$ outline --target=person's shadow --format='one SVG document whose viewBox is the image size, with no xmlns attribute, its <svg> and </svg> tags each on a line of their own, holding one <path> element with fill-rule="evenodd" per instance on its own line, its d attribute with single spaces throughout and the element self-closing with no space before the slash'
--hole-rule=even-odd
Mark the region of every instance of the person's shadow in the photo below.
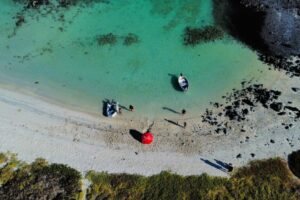
<svg viewBox="0 0 300 200">
<path fill-rule="evenodd" d="M 129 132 L 130 134 L 133 138 L 141 143 L 142 135 L 142 133 L 136 130 L 132 129 L 130 129 Z"/>
<path fill-rule="evenodd" d="M 219 160 L 215 159 L 213 160 L 217 161 L 215 162 L 224 168 L 227 169 L 228 172 L 232 172 L 233 171 L 233 167 L 232 164 L 229 164 Z"/>
<path fill-rule="evenodd" d="M 226 169 L 222 168 L 224 167 L 220 165 L 212 162 L 206 159 L 200 158 L 202 161 L 211 166 L 221 171 L 226 172 L 227 172 Z"/>
<path fill-rule="evenodd" d="M 179 124 L 176 122 L 171 120 L 165 119 L 164 120 L 174 125 L 184 128 L 184 127 Z"/>
<path fill-rule="evenodd" d="M 176 91 L 182 91 L 178 83 L 178 76 L 173 74 L 169 74 L 171 73 L 167 74 L 172 78 L 170 80 L 171 84 Z"/>
</svg>

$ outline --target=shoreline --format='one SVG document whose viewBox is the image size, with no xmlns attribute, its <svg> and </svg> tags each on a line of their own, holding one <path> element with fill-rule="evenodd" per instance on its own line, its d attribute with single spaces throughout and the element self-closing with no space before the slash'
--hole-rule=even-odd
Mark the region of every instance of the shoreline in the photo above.
<svg viewBox="0 0 300 200">
<path fill-rule="evenodd" d="M 207 134 L 210 127 L 203 123 L 200 117 L 196 119 L 189 119 L 187 129 L 176 126 L 165 121 L 155 121 L 152 129 L 155 139 L 152 145 L 146 146 L 139 143 L 130 135 L 130 130 L 145 131 L 153 122 L 147 119 L 130 120 L 118 119 L 111 120 L 101 116 L 97 117 L 62 107 L 25 94 L 0 88 L 0 125 L 1 142 L 0 151 L 4 152 L 9 151 L 18 154 L 20 159 L 30 162 L 38 157 L 42 157 L 52 162 L 67 164 L 82 172 L 90 170 L 103 171 L 114 173 L 123 173 L 149 175 L 156 174 L 161 171 L 168 170 L 183 175 L 188 175 L 205 173 L 216 176 L 229 176 L 203 161 L 205 160 L 213 162 L 217 159 L 237 166 L 241 166 L 254 159 L 262 159 L 277 156 L 284 158 L 292 151 L 299 149 L 300 145 L 300 138 L 298 134 L 300 122 L 296 122 L 292 129 L 286 130 L 281 125 L 288 118 L 279 118 L 273 113 L 260 108 L 248 117 L 250 122 L 244 122 L 247 132 L 243 133 L 234 127 L 231 134 L 225 135 Z M 290 79 L 284 75 L 272 86 L 282 90 L 298 84 L 299 79 Z M 291 91 L 287 91 L 281 98 L 287 100 L 293 98 Z M 294 98 L 296 104 L 300 106 L 300 101 Z M 254 129 L 250 129 L 255 124 Z"/>
</svg>

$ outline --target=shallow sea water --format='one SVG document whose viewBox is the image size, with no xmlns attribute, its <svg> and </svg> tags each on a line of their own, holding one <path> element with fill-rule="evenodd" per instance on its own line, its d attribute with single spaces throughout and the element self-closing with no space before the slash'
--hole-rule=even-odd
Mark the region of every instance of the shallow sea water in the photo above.
<svg viewBox="0 0 300 200">
<path fill-rule="evenodd" d="M 224 94 L 234 88 L 240 87 L 240 82 L 244 80 L 256 79 L 262 82 L 272 82 L 272 77 L 266 78 L 269 69 L 258 60 L 256 53 L 241 44 L 228 36 L 221 40 L 191 47 L 187 47 L 183 45 L 182 35 L 186 26 L 201 27 L 207 25 L 214 24 L 212 13 L 213 6 L 211 0 L 148 0 L 142 1 L 134 0 L 110 1 L 82 6 L 76 6 L 46 13 L 42 7 L 40 14 L 33 10 L 25 13 L 26 23 L 15 30 L 16 13 L 22 10 L 22 6 L 14 3 L 10 0 L 1 0 L 0 5 L 0 83 L 22 90 L 28 90 L 38 95 L 73 108 L 101 115 L 102 99 L 115 99 L 125 106 L 131 104 L 136 107 L 137 116 L 148 117 L 169 116 L 173 113 L 161 108 L 166 107 L 179 111 L 184 108 L 192 115 L 196 115 L 206 107 L 210 101 L 219 101 Z M 172 83 L 172 75 L 176 76 L 181 72 L 188 77 L 190 84 L 190 90 L 186 93 L 177 90 Z M 116 44 L 100 46 L 97 42 L 97 35 L 112 33 L 118 36 Z M 124 38 L 129 32 L 138 36 L 140 42 L 127 46 L 123 44 Z"/>
</svg>

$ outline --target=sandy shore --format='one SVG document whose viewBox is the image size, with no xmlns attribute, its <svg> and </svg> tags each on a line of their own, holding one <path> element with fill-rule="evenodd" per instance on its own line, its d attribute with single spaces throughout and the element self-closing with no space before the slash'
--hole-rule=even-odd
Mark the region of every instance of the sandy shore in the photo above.
<svg viewBox="0 0 300 200">
<path fill-rule="evenodd" d="M 158 173 L 163 170 L 168 170 L 185 175 L 206 173 L 219 176 L 228 176 L 225 172 L 219 169 L 214 159 L 240 166 L 251 160 L 278 156 L 286 158 L 289 153 L 300 148 L 299 122 L 295 122 L 292 128 L 287 131 L 281 123 L 287 123 L 292 119 L 287 116 L 279 116 L 275 113 L 261 107 L 248 116 L 248 121 L 243 124 L 246 131 L 241 133 L 239 129 L 232 129 L 228 135 L 209 134 L 210 127 L 202 122 L 201 118 L 184 119 L 177 115 L 171 120 L 182 124 L 184 120 L 188 124 L 186 130 L 162 119 L 153 121 L 146 119 L 135 120 L 125 119 L 126 113 L 115 119 L 110 119 L 100 116 L 94 116 L 64 108 L 64 107 L 48 103 L 36 97 L 5 89 L 0 89 L 0 152 L 10 151 L 17 153 L 20 159 L 27 161 L 32 161 L 38 157 L 43 157 L 51 162 L 64 163 L 83 172 L 90 170 L 133 173 L 148 175 Z M 270 87 L 283 91 L 283 95 L 279 98 L 283 101 L 293 101 L 293 105 L 300 106 L 300 92 L 296 93 L 291 91 L 291 87 L 299 85 L 299 78 L 290 79 L 283 75 L 280 80 Z M 152 145 L 146 146 L 139 143 L 131 136 L 130 131 L 135 130 L 142 132 L 149 128 L 153 122 L 152 131 L 155 137 L 155 141 Z"/>
</svg>

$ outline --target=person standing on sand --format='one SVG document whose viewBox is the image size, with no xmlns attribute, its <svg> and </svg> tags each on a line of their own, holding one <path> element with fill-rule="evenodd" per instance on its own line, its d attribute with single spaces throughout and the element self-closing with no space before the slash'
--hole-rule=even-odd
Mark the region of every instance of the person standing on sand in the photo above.
<svg viewBox="0 0 300 200">
<path fill-rule="evenodd" d="M 228 172 L 232 172 L 233 171 L 233 167 L 232 163 L 228 163 L 228 169 L 227 167 L 228 171 Z"/>
<path fill-rule="evenodd" d="M 182 109 L 181 114 L 184 115 L 186 114 L 186 110 L 184 109 Z"/>
<path fill-rule="evenodd" d="M 183 124 L 183 128 L 186 128 L 187 124 L 185 121 Z"/>
<path fill-rule="evenodd" d="M 129 110 L 133 112 L 134 110 L 134 106 L 133 105 L 129 105 Z"/>
</svg>

